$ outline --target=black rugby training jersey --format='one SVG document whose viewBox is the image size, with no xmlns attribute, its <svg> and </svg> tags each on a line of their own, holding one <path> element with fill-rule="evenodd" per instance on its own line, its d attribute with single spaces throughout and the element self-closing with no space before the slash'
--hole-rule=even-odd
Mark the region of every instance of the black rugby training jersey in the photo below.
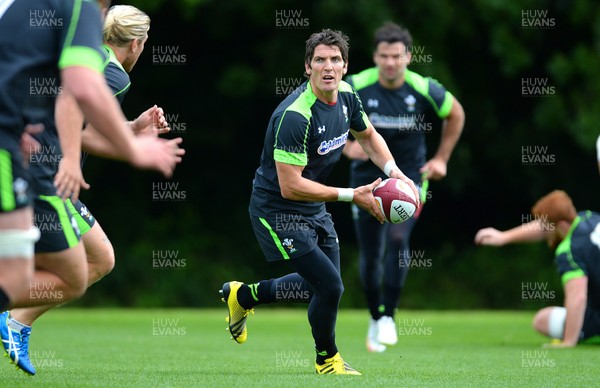
<svg viewBox="0 0 600 388">
<path fill-rule="evenodd" d="M 102 31 L 101 19 L 97 2 L 80 0 L 56 0 L 16 1 L 6 0 L 0 3 L 0 130 L 20 136 L 26 124 L 43 122 L 49 117 L 53 117 L 55 98 L 61 91 L 59 69 L 80 65 L 102 73 L 101 37 Z"/>
<path fill-rule="evenodd" d="M 112 49 L 108 45 L 104 44 L 103 48 L 104 48 L 107 58 L 108 63 L 105 65 L 104 73 L 107 83 L 116 99 L 122 104 L 125 96 L 129 90 L 131 84 L 129 75 L 118 60 Z"/>
<path fill-rule="evenodd" d="M 259 167 L 256 171 L 250 205 L 250 212 L 257 216 L 263 216 L 271 212 L 284 211 L 291 213 L 301 213 L 305 215 L 315 215 L 324 209 L 324 202 L 307 202 L 286 200 L 281 196 L 275 161 L 304 167 L 303 177 L 323 184 L 335 164 L 340 158 L 351 128 L 355 131 L 362 131 L 367 128 L 368 120 L 363 110 L 360 99 L 354 90 L 348 83 L 341 81 L 338 90 L 338 98 L 335 104 L 329 105 L 317 99 L 307 81 L 292 93 L 276 108 L 269 121 Z"/>
<path fill-rule="evenodd" d="M 555 262 L 557 270 L 561 278 L 563 285 L 570 280 L 576 278 L 584 276 L 588 276 L 588 305 L 600 311 L 600 214 L 590 211 L 581 211 L 573 222 L 567 235 L 558 246 L 555 252 Z"/>
<path fill-rule="evenodd" d="M 38 1 L 5 1 L 0 4 L 0 130 L 12 134 L 18 138 L 27 124 L 43 123 L 44 131 L 36 137 L 40 144 L 39 148 L 29 156 L 28 164 L 32 179 L 31 186 L 35 194 L 55 195 L 53 179 L 62 155 L 54 121 L 55 98 L 62 92 L 59 70 L 73 66 L 82 66 L 98 72 L 102 71 L 103 57 L 100 49 L 102 28 L 98 4 L 96 2 L 79 0 L 40 0 Z"/>
<path fill-rule="evenodd" d="M 355 88 L 363 103 L 366 114 L 377 131 L 382 135 L 395 159 L 398 166 L 409 178 L 416 182 L 420 182 L 420 175 L 418 171 L 426 162 L 426 156 L 425 135 L 432 133 L 434 118 L 444 119 L 449 115 L 452 105 L 453 97 L 443 86 L 433 79 L 424 77 L 407 69 L 405 73 L 405 82 L 400 88 L 393 90 L 384 88 L 379 82 L 379 70 L 375 67 L 348 77 L 347 81 Z M 355 187 L 370 183 L 377 177 L 387 178 L 384 174 L 375 164 L 370 161 L 353 160 L 351 164 L 351 184 Z"/>
<path fill-rule="evenodd" d="M 41 133 L 34 136 L 41 146 L 39 151 L 29 157 L 29 171 L 32 178 L 32 185 L 34 192 L 44 195 L 54 195 L 55 191 L 54 181 L 54 177 L 58 171 L 58 166 L 62 157 L 62 153 L 57 132 L 54 117 L 44 119 L 44 123 L 46 130 Z M 129 76 L 117 59 L 111 48 L 104 44 L 103 53 L 105 55 L 104 68 L 104 73 L 107 83 L 113 94 L 121 105 L 130 87 L 130 80 Z M 81 163 L 82 168 L 88 156 L 87 152 L 82 152 Z"/>
</svg>

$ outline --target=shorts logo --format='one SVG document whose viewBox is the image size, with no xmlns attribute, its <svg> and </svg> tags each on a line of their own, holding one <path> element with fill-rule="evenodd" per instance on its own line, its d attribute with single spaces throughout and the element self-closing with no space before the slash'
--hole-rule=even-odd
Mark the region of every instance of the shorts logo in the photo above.
<svg viewBox="0 0 600 388">
<path fill-rule="evenodd" d="M 294 246 L 293 244 L 294 240 L 289 238 L 285 238 L 282 242 L 282 244 L 289 252 L 290 253 L 295 253 L 297 250 Z"/>
<path fill-rule="evenodd" d="M 28 182 L 18 176 L 13 183 L 13 188 L 17 202 L 21 204 L 27 202 L 28 198 L 27 193 L 28 186 Z"/>
<path fill-rule="evenodd" d="M 81 235 L 81 233 L 79 229 L 78 225 L 74 217 L 70 217 L 71 225 L 76 234 L 79 236 Z"/>
<path fill-rule="evenodd" d="M 91 221 L 92 219 L 92 215 L 89 211 L 86 206 L 83 206 L 80 210 L 80 216 L 81 214 L 82 218 L 86 218 Z"/>
<path fill-rule="evenodd" d="M 319 155 L 325 155 L 331 151 L 341 147 L 345 145 L 348 137 L 349 131 L 346 131 L 345 133 L 328 141 L 321 142 L 319 147 L 317 151 Z"/>
</svg>

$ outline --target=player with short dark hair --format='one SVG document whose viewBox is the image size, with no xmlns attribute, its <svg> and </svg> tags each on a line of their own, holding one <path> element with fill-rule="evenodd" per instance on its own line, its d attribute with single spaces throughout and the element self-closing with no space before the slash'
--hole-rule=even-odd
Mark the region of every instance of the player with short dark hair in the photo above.
<svg viewBox="0 0 600 388">
<path fill-rule="evenodd" d="M 441 179 L 445 176 L 449 159 L 462 130 L 464 122 L 464 111 L 456 98 L 435 80 L 422 76 L 406 68 L 411 63 L 413 42 L 409 31 L 393 23 L 386 23 L 375 32 L 374 38 L 375 50 L 372 56 L 376 66 L 348 77 L 347 82 L 354 86 L 361 99 L 370 121 L 384 139 L 402 171 L 415 182 Z M 410 265 L 410 235 L 416 223 L 420 210 L 411 218 L 400 224 L 380 224 L 358 207 L 352 206 L 355 231 L 359 246 L 360 273 L 371 317 L 366 342 L 368 351 L 381 352 L 386 351 L 386 345 L 394 345 L 398 340 L 394 316 Z M 351 159 L 350 178 L 351 185 L 360 186 L 379 177 L 384 178 L 378 167 L 370 161 L 355 141 L 348 141 L 343 153 Z M 425 138 L 433 129 L 433 122 L 438 119 L 443 120 L 440 144 L 434 156 L 427 161 Z M 421 200 L 425 203 L 427 187 L 423 186 Z"/>
<path fill-rule="evenodd" d="M 365 151 L 386 174 L 407 182 L 416 194 L 416 187 L 397 167 L 384 141 L 370 123 L 363 111 L 360 99 L 351 86 L 341 80 L 348 67 L 347 57 L 348 38 L 340 32 L 327 29 L 310 36 L 306 43 L 305 72 L 308 79 L 276 108 L 269 121 L 259 167 L 255 175 L 249 210 L 254 232 L 268 261 L 284 261 L 296 272 L 277 279 L 265 280 L 252 284 L 229 282 L 224 284 L 222 292 L 229 309 L 229 329 L 234 340 L 241 344 L 247 340 L 246 320 L 248 313 L 257 305 L 281 301 L 309 302 L 308 315 L 316 350 L 316 369 L 318 374 L 360 374 L 343 361 L 336 346 L 335 327 L 339 303 L 344 289 L 340 272 L 339 240 L 330 216 L 325 207 L 325 202 L 332 201 L 352 202 L 365 209 L 380 222 L 385 221 L 372 192 L 381 179 L 356 188 L 338 188 L 325 185 L 327 177 L 341 156 L 342 149 L 350 132 L 354 135 Z M 282 292 L 291 287 L 298 292 Z"/>
<path fill-rule="evenodd" d="M 554 347 L 572 347 L 583 341 L 600 335 L 600 214 L 588 210 L 577 212 L 568 194 L 563 191 L 555 190 L 538 200 L 531 210 L 535 220 L 503 232 L 493 228 L 485 228 L 478 231 L 475 237 L 475 242 L 480 245 L 501 246 L 512 243 L 531 242 L 545 240 L 550 248 L 554 250 L 556 269 L 561 278 L 565 298 L 563 307 L 556 306 L 546 307 L 538 311 L 533 320 L 533 328 L 542 334 L 561 341 L 562 342 L 549 344 Z"/>
</svg>

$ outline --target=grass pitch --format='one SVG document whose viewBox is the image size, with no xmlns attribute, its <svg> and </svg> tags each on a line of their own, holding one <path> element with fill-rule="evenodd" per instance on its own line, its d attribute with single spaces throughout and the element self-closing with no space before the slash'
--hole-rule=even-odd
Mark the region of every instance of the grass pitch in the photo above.
<svg viewBox="0 0 600 388">
<path fill-rule="evenodd" d="M 258 308 L 255 315 L 249 317 L 249 335 L 247 343 L 240 345 L 230 340 L 225 321 L 226 309 L 212 310 L 188 310 L 76 309 L 64 308 L 50 312 L 35 325 L 31 339 L 31 357 L 39 372 L 32 377 L 14 369 L 6 360 L 0 360 L 1 386 L 20 387 L 44 386 L 49 387 L 185 387 L 271 386 L 275 387 L 304 386 L 454 386 L 458 387 L 509 386 L 597 386 L 600 377 L 599 346 L 585 345 L 572 349 L 545 349 L 540 346 L 547 341 L 530 328 L 533 312 L 459 312 L 401 311 L 398 315 L 399 344 L 380 354 L 367 353 L 364 344 L 368 317 L 366 310 L 342 310 L 338 318 L 337 334 L 340 353 L 350 365 L 362 372 L 364 376 L 317 376 L 314 372 L 314 351 L 305 309 L 286 309 Z"/>
</svg>

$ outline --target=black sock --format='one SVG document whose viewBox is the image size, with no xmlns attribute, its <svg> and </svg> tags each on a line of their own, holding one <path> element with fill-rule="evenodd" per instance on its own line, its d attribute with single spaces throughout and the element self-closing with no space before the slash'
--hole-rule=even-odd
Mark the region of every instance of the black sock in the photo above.
<svg viewBox="0 0 600 388">
<path fill-rule="evenodd" d="M 237 297 L 240 304 L 244 309 L 250 309 L 260 304 L 273 303 L 274 299 L 271 292 L 271 285 L 274 280 L 265 280 L 257 283 L 249 284 L 243 284 L 238 291 Z"/>
<path fill-rule="evenodd" d="M 0 290 L 0 312 L 4 312 L 7 308 L 9 304 L 10 301 L 8 296 L 1 287 Z"/>
<path fill-rule="evenodd" d="M 326 345 L 324 350 L 319 351 L 317 347 L 315 345 L 316 355 L 316 362 L 319 366 L 324 364 L 326 359 L 333 357 L 338 351 L 337 347 L 334 342 L 328 346 L 327 347 Z"/>
</svg>

